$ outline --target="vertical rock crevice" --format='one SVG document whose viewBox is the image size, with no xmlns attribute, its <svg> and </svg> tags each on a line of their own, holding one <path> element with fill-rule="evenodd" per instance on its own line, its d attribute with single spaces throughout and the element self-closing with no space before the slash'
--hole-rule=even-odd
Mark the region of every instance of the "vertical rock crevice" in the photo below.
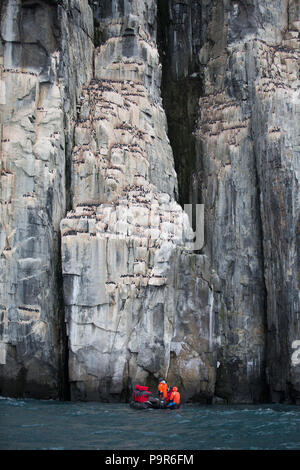
<svg viewBox="0 0 300 470">
<path fill-rule="evenodd" d="M 157 40 L 162 70 L 161 92 L 168 125 L 168 135 L 173 152 L 175 168 L 178 180 L 178 201 L 182 207 L 186 204 L 195 204 L 201 202 L 201 161 L 197 156 L 197 144 L 194 132 L 198 115 L 198 104 L 202 91 L 202 79 L 198 55 L 201 44 L 200 36 L 202 29 L 201 21 L 202 17 L 202 3 L 188 0 L 182 1 L 171 1 L 157 0 Z"/>
<path fill-rule="evenodd" d="M 266 285 L 265 276 L 265 270 L 264 239 L 264 230 L 261 209 L 261 190 L 258 170 L 257 163 L 258 165 L 256 152 L 254 147 L 253 150 L 254 154 L 256 182 L 257 188 L 257 195 L 256 210 L 258 215 L 259 229 L 259 235 L 261 242 L 260 250 L 260 254 L 262 270 L 262 278 L 263 286 L 262 290 L 263 302 L 263 307 L 262 311 L 263 315 L 263 320 L 264 340 L 265 346 L 263 355 L 262 360 L 262 391 L 260 399 L 260 402 L 265 403 L 269 403 L 271 398 L 270 391 L 270 386 L 268 380 L 268 359 L 267 352 L 269 347 L 268 346 L 268 293 Z M 255 137 L 252 133 L 253 142 Z"/>
</svg>

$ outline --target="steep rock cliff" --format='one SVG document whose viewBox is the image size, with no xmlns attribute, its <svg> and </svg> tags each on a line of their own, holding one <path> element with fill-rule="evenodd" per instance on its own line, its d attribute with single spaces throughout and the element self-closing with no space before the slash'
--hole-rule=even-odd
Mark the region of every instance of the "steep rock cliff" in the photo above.
<svg viewBox="0 0 300 470">
<path fill-rule="evenodd" d="M 226 309 L 223 347 L 220 358 L 221 365 L 217 382 L 217 393 L 229 396 L 236 395 L 234 376 L 241 376 L 241 369 L 233 376 L 231 368 L 239 359 L 243 377 L 251 375 L 256 383 L 252 395 L 258 394 L 257 382 L 263 383 L 263 369 L 266 368 L 266 381 L 272 401 L 280 401 L 288 398 L 299 399 L 299 366 L 291 361 L 294 342 L 299 336 L 299 257 L 297 253 L 297 226 L 299 222 L 299 122 L 295 118 L 299 104 L 299 8 L 294 1 L 256 2 L 219 2 L 213 6 L 211 19 L 207 30 L 208 40 L 200 50 L 200 61 L 204 66 L 203 80 L 205 92 L 199 103 L 200 113 L 198 123 L 199 156 L 203 163 L 203 201 L 208 212 L 206 220 L 207 238 L 207 252 L 211 252 L 211 262 L 222 280 Z M 207 42 L 214 36 L 214 23 L 222 18 L 222 32 L 212 48 Z M 239 328 L 237 341 L 228 341 L 227 331 L 233 331 Z"/>
<path fill-rule="evenodd" d="M 254 1 L 242 0 L 100 0 L 6 0 L 1 3 L 0 80 L 1 158 L 0 193 L 0 389 L 2 394 L 47 397 L 70 397 L 74 399 L 127 400 L 134 382 L 142 381 L 153 387 L 160 375 L 179 385 L 184 398 L 202 401 L 223 400 L 232 402 L 287 401 L 300 402 L 299 317 L 299 55 L 300 10 L 297 0 Z M 192 229 L 182 206 L 186 203 L 205 204 L 205 242 L 200 252 L 192 253 Z"/>
<path fill-rule="evenodd" d="M 258 2 L 224 1 L 159 2 L 162 28 L 160 41 L 164 66 L 163 95 L 168 121 L 171 125 L 169 134 L 174 150 L 176 171 L 182 184 L 181 199 L 203 203 L 205 207 L 205 246 L 203 250 L 221 281 L 221 295 L 215 305 L 216 337 L 220 338 L 216 387 L 215 394 L 231 401 L 299 399 L 299 361 L 291 359 L 299 337 L 299 251 L 297 241 L 299 222 L 299 125 L 297 117 L 299 102 L 299 4 L 294 1 Z M 181 107 L 181 121 L 173 103 L 183 86 L 186 91 L 186 108 Z M 183 136 L 194 134 L 183 153 L 179 137 L 183 127 Z M 184 185 L 188 168 L 189 190 Z M 193 104 L 196 99 L 196 117 Z"/>
<path fill-rule="evenodd" d="M 160 97 L 160 81 L 161 69 L 156 43 L 156 28 L 155 3 L 138 1 L 127 5 L 127 12 L 121 8 L 121 2 L 102 2 L 103 11 L 111 5 L 108 25 L 106 18 L 98 17 L 98 27 L 104 41 L 95 51 L 94 79 L 83 89 L 80 110 L 75 129 L 75 138 L 72 159 L 72 179 L 73 209 L 61 223 L 64 294 L 68 327 L 71 397 L 75 399 L 125 399 L 134 382 L 143 382 L 155 387 L 158 377 L 162 375 L 181 384 L 181 393 L 187 398 L 199 396 L 210 398 L 214 388 L 216 358 L 212 341 L 213 327 L 209 314 L 212 300 L 210 276 L 206 270 L 206 280 L 200 277 L 205 270 L 205 258 L 188 252 L 193 236 L 187 215 L 176 202 L 177 184 L 172 152 L 166 132 L 166 120 Z"/>
</svg>

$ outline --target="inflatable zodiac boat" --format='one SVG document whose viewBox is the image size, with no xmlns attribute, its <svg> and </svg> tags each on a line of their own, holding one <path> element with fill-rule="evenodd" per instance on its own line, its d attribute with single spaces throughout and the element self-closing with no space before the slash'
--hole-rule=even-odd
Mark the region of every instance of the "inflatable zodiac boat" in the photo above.
<svg viewBox="0 0 300 470">
<path fill-rule="evenodd" d="M 167 406 L 164 400 L 159 400 L 161 399 L 157 398 L 150 397 L 148 401 L 142 403 L 132 400 L 130 403 L 130 407 L 134 409 L 140 409 L 138 410 L 147 409 L 176 409 L 179 407 L 176 405 L 173 407 Z"/>
</svg>

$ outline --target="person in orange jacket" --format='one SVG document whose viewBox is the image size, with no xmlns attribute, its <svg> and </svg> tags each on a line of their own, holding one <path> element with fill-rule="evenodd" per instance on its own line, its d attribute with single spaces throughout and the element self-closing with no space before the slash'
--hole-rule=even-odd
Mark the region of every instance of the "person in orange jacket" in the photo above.
<svg viewBox="0 0 300 470">
<path fill-rule="evenodd" d="M 167 385 L 166 381 L 161 378 L 160 377 L 158 387 L 159 397 L 165 399 L 166 401 L 167 397 L 168 385 Z"/>
<path fill-rule="evenodd" d="M 179 408 L 180 404 L 180 394 L 178 391 L 177 387 L 173 387 L 172 390 L 172 394 L 171 392 L 169 403 L 166 405 L 169 407 L 175 408 Z"/>
</svg>

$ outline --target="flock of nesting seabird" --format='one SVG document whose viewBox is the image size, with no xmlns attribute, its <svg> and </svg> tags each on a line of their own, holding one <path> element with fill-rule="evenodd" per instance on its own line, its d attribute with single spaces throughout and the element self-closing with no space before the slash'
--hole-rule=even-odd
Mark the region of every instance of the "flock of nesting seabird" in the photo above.
<svg viewBox="0 0 300 470">
<path fill-rule="evenodd" d="M 115 107 L 129 107 L 128 102 L 136 105 L 135 101 L 130 101 L 130 97 L 146 98 L 144 85 L 139 82 L 126 81 L 122 80 L 104 79 L 99 80 L 93 79 L 90 83 L 90 87 L 86 87 L 82 90 L 92 95 L 92 97 L 97 98 L 97 104 L 93 103 L 95 107 L 94 114 L 98 110 L 104 114 L 104 110 L 108 110 L 112 116 Z M 129 184 L 123 188 L 119 199 L 126 198 L 127 204 L 133 204 L 151 210 L 151 203 L 149 196 L 153 192 L 153 197 L 157 202 L 157 197 L 152 190 L 141 185 L 133 184 Z M 81 207 L 82 211 L 80 214 L 76 211 L 69 211 L 67 219 L 96 218 L 98 222 L 105 221 L 105 214 L 97 213 L 97 209 L 101 204 L 80 203 L 76 209 Z M 118 129 L 122 131 L 128 132 L 138 139 L 142 144 L 147 133 L 136 126 L 130 124 L 123 120 L 122 122 L 115 126 L 115 130 Z M 138 142 L 125 144 L 125 143 L 116 142 L 110 148 L 110 152 L 114 149 L 122 149 L 131 151 L 133 153 L 138 153 L 141 157 L 146 158 L 146 154 L 143 146 Z M 124 106 L 100 95 L 106 92 L 113 92 L 119 94 L 124 97 Z M 77 125 L 88 123 L 92 124 L 95 120 L 108 119 L 102 116 L 100 117 L 79 118 L 75 121 Z M 149 222 L 146 226 L 140 224 L 136 221 L 133 225 L 139 230 L 143 230 L 139 235 L 140 237 L 144 235 L 143 229 L 151 229 L 152 227 Z M 83 232 L 79 230 L 68 230 L 62 236 L 75 235 Z M 121 171 L 121 168 L 114 165 L 110 165 L 102 169 L 107 170 L 116 170 Z M 113 207 L 120 205 L 118 201 L 113 201 L 108 204 Z M 134 177 L 142 177 L 147 182 L 145 176 L 135 172 Z M 160 211 L 159 216 L 160 223 L 163 223 L 164 219 L 163 215 Z M 102 228 L 104 232 L 109 229 L 107 222 Z M 124 277 L 137 277 L 133 274 L 131 275 L 124 275 Z M 90 233 L 89 236 L 96 236 L 96 233 Z M 117 89 L 121 86 L 121 91 Z M 78 148 L 76 155 L 80 150 Z M 146 234 L 143 238 L 147 238 Z"/>
</svg>

